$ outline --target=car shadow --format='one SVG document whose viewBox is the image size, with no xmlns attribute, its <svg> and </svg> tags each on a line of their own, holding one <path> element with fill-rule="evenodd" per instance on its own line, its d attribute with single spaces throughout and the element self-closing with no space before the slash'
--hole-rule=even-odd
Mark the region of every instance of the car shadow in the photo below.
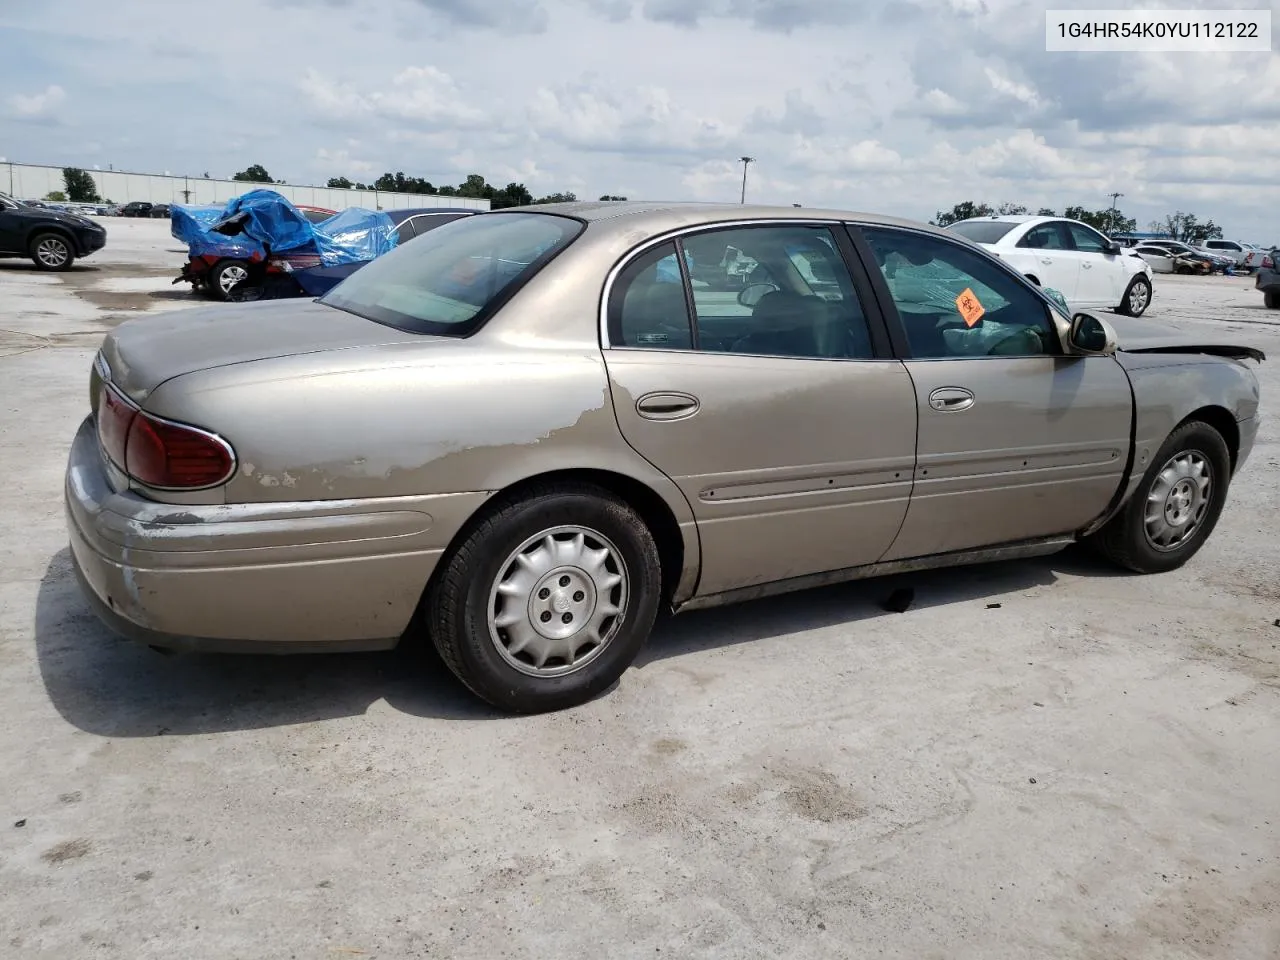
<svg viewBox="0 0 1280 960">
<path fill-rule="evenodd" d="M 106 737 L 175 736 L 267 728 L 364 714 L 379 700 L 411 716 L 450 720 L 483 720 L 503 717 L 462 688 L 428 645 L 403 643 L 397 649 L 382 653 L 280 656 L 164 654 L 117 636 L 98 621 L 81 594 L 66 548 L 51 558 L 38 592 L 34 629 L 38 664 L 49 698 L 65 721 L 86 732 Z M 1054 582 L 1061 571 L 1091 576 L 1122 575 L 1081 552 L 1070 551 L 1050 558 L 953 569 L 849 583 L 662 619 L 635 666 L 639 667 L 700 651 L 806 630 L 899 614 L 885 611 L 884 599 L 912 591 L 910 610 L 998 597 Z"/>
<path fill-rule="evenodd" d="M 27 259 L 13 258 L 0 258 L 0 271 L 39 273 L 55 276 L 84 272 L 88 273 L 100 271 L 102 266 L 76 260 L 68 269 L 62 271 L 55 271 L 45 270 L 36 266 L 33 262 Z"/>
</svg>

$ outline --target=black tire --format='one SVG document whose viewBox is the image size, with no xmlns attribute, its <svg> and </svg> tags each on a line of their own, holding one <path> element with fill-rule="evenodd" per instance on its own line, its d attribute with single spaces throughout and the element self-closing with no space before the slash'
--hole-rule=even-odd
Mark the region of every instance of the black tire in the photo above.
<svg viewBox="0 0 1280 960">
<path fill-rule="evenodd" d="M 1266 291 L 1264 294 L 1264 303 L 1267 308 L 1274 309 L 1280 309 L 1280 291 Z"/>
<path fill-rule="evenodd" d="M 1210 425 L 1200 421 L 1188 421 L 1173 431 L 1152 460 L 1137 489 L 1125 507 L 1091 538 L 1102 553 L 1119 566 L 1138 573 L 1159 573 L 1179 568 L 1195 555 L 1214 529 L 1225 503 L 1231 476 L 1230 453 L 1222 435 Z M 1146 530 L 1146 513 L 1148 501 L 1165 466 L 1177 455 L 1184 453 L 1199 454 L 1209 463 L 1211 483 L 1207 505 L 1197 527 L 1189 537 L 1171 548 L 1160 549 L 1153 545 Z"/>
<path fill-rule="evenodd" d="M 469 534 L 442 561 L 427 595 L 426 626 L 443 661 L 472 692 L 494 706 L 517 713 L 534 713 L 568 708 L 586 702 L 610 687 L 629 667 L 648 638 L 658 611 L 662 582 L 658 551 L 651 532 L 631 508 L 607 491 L 589 484 L 553 485 L 534 490 L 519 498 L 496 502 Z M 490 628 L 491 604 L 502 575 L 517 568 L 507 561 L 522 545 L 543 533 L 567 526 L 583 527 L 608 539 L 625 565 L 625 603 L 607 632 L 607 638 L 582 666 L 557 676 L 532 676 L 508 662 L 513 655 L 499 650 L 505 636 L 500 627 Z"/>
<path fill-rule="evenodd" d="M 29 254 L 37 269 L 62 272 L 70 269 L 75 260 L 74 249 L 70 240 L 62 233 L 46 231 L 33 235 L 29 245 Z"/>
<path fill-rule="evenodd" d="M 206 283 L 206 288 L 210 296 L 225 303 L 229 298 L 229 291 L 223 286 L 223 275 L 230 269 L 237 268 L 245 272 L 245 277 L 242 283 L 249 278 L 248 266 L 243 261 L 235 259 L 225 259 L 219 261 L 209 270 Z"/>
<path fill-rule="evenodd" d="M 1138 318 L 1145 312 L 1151 301 L 1153 290 L 1150 280 L 1144 276 L 1140 275 L 1134 277 L 1126 289 L 1120 304 L 1116 309 L 1117 313 Z M 1134 297 L 1135 289 L 1140 286 L 1145 289 L 1145 296 Z M 1139 301 L 1138 306 L 1133 305 L 1135 300 Z"/>
</svg>

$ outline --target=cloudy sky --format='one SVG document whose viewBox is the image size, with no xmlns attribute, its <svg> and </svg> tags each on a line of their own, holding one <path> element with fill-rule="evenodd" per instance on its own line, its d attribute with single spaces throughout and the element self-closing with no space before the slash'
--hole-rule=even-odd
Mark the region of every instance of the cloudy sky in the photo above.
<svg viewBox="0 0 1280 960">
<path fill-rule="evenodd" d="M 19 161 L 225 176 L 254 162 L 291 183 L 323 183 L 330 175 L 369 179 L 388 169 L 454 184 L 475 171 L 497 185 L 521 180 L 537 195 L 566 189 L 591 199 L 608 192 L 634 198 L 738 200 L 742 154 L 752 155 L 749 200 L 869 210 L 925 219 L 963 199 L 1101 209 L 1114 189 L 1140 225 L 1178 209 L 1213 219 L 1240 240 L 1280 242 L 1280 54 L 1045 53 L 1043 12 L 1050 7 L 1125 7 L 1126 3 L 994 0 L 226 0 L 206 5 L 150 0 L 0 0 L 0 156 Z M 1197 0 L 1194 9 L 1275 8 L 1280 0 Z M 1169 0 L 1128 6 L 1193 6 Z"/>
</svg>

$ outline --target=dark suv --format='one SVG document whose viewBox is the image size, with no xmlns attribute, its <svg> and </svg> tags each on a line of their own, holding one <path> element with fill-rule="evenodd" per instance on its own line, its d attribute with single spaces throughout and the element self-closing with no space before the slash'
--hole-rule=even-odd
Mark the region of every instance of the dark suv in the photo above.
<svg viewBox="0 0 1280 960">
<path fill-rule="evenodd" d="M 138 201 L 134 201 L 126 204 L 121 210 L 121 215 L 125 217 L 146 218 L 150 217 L 152 212 L 153 206 L 150 202 Z"/>
<path fill-rule="evenodd" d="M 106 241 L 106 229 L 93 221 L 73 213 L 34 207 L 0 192 L 0 257 L 28 257 L 42 270 L 67 270 L 77 258 L 84 257 L 102 248 Z"/>
</svg>

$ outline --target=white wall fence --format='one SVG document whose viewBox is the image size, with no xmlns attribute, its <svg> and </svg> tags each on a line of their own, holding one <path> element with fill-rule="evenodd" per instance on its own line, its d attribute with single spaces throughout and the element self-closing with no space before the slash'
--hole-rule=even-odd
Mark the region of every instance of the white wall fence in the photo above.
<svg viewBox="0 0 1280 960">
<path fill-rule="evenodd" d="M 452 207 L 487 210 L 491 202 L 481 199 L 283 184 L 257 184 L 240 181 L 110 171 L 86 170 L 96 181 L 99 197 L 120 204 L 135 201 L 158 203 L 220 204 L 260 186 L 273 189 L 294 203 L 338 210 L 353 206 L 384 210 L 409 208 Z M 0 190 L 19 199 L 42 199 L 51 192 L 66 190 L 61 167 L 5 162 L 0 163 Z"/>
</svg>

